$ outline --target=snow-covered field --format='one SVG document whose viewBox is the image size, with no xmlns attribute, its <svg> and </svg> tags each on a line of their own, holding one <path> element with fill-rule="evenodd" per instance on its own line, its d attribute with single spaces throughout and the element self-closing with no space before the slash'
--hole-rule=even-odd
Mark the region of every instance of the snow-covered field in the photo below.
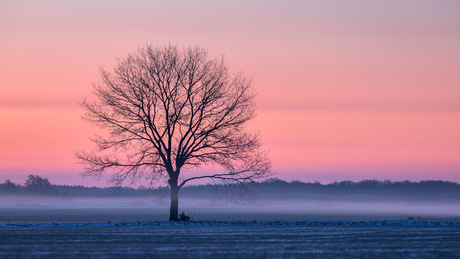
<svg viewBox="0 0 460 259">
<path fill-rule="evenodd" d="M 59 258 L 78 257 L 104 258 L 109 257 L 199 258 L 207 257 L 216 258 L 277 258 L 281 257 L 296 258 L 357 258 L 362 257 L 371 258 L 460 258 L 460 211 L 458 204 L 400 204 L 351 202 L 346 204 L 333 202 L 318 204 L 308 202 L 301 204 L 218 204 L 214 206 L 189 201 L 181 203 L 181 209 L 193 218 L 193 222 L 179 223 L 168 223 L 168 205 L 153 205 L 151 200 L 118 200 L 66 200 L 49 201 L 12 200 L 0 202 L 0 258 L 55 257 Z"/>
<path fill-rule="evenodd" d="M 132 223 L 118 224 L 64 224 L 53 226 L 48 225 L 0 226 L 0 257 L 33 257 L 37 256 L 67 258 L 74 256 L 99 258 L 120 256 L 166 258 L 257 258 L 261 257 L 270 258 L 288 257 L 293 258 L 392 258 L 396 257 L 407 258 L 460 258 L 460 226 L 428 225 L 412 225 L 408 224 L 396 225 L 345 225 L 335 224 L 301 225 L 258 223 L 201 222 L 200 224 L 180 224 L 176 225 L 167 223 L 151 224 Z"/>
</svg>

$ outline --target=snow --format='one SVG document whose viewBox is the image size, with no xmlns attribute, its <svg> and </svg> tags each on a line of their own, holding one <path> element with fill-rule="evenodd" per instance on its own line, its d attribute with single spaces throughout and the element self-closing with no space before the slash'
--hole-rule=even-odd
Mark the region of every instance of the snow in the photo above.
<svg viewBox="0 0 460 259">
<path fill-rule="evenodd" d="M 90 223 L 39 223 L 35 224 L 31 223 L 16 223 L 0 224 L 0 228 L 27 227 L 96 227 L 102 227 L 113 226 L 117 227 L 126 226 L 460 226 L 460 221 L 414 221 L 392 220 L 370 221 L 364 221 L 272 221 L 251 221 L 247 222 L 239 221 L 190 221 L 186 222 L 182 221 L 173 222 L 165 221 L 151 221 L 123 222 Z"/>
<path fill-rule="evenodd" d="M 315 220 L 293 221 L 286 220 L 274 221 L 195 221 L 185 222 L 118 220 L 101 222 L 91 221 L 86 222 L 78 216 L 78 221 L 68 223 L 61 221 L 40 223 L 31 221 L 27 223 L 12 222 L 0 224 L 0 258 L 33 258 L 43 256 L 60 258 L 75 257 L 99 258 L 104 257 L 138 256 L 156 258 L 332 258 L 460 258 L 460 221 L 456 219 L 427 219 L 407 220 L 407 218 L 379 220 Z"/>
</svg>

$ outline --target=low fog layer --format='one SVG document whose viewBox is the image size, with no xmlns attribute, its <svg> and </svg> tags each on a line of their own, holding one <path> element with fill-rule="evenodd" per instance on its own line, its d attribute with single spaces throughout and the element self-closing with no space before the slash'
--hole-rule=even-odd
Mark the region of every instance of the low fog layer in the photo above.
<svg viewBox="0 0 460 259">
<path fill-rule="evenodd" d="M 384 201 L 431 202 L 449 202 L 457 203 L 460 199 L 460 184 L 452 182 L 440 181 L 429 181 L 413 182 L 407 181 L 399 182 L 368 180 L 357 182 L 345 181 L 328 184 L 312 183 L 306 183 L 298 181 L 288 182 L 276 178 L 272 178 L 260 183 L 237 185 L 207 185 L 185 186 L 180 191 L 180 198 L 220 201 L 220 200 L 240 202 L 287 203 L 303 203 L 311 201 L 361 201 L 365 202 L 372 201 Z M 42 196 L 48 199 L 57 198 L 72 199 L 78 197 L 107 198 L 126 198 L 130 197 L 161 198 L 167 198 L 169 194 L 169 189 L 165 187 L 161 188 L 151 188 L 109 187 L 105 188 L 63 185 L 54 185 L 46 178 L 30 174 L 24 185 L 13 183 L 7 179 L 0 187 L 0 197 L 5 196 L 9 197 L 14 196 Z"/>
<path fill-rule="evenodd" d="M 344 201 L 338 202 L 313 201 L 302 203 L 263 203 L 245 204 L 225 203 L 213 204 L 212 202 L 195 199 L 183 198 L 179 205 L 180 211 L 191 217 L 191 220 L 198 221 L 206 220 L 211 221 L 300 221 L 323 220 L 422 220 L 442 219 L 460 220 L 460 204 L 440 203 L 426 202 L 428 203 L 382 202 Z M 3 198 L 0 202 L 0 224 L 9 223 L 66 222 L 104 222 L 166 221 L 169 216 L 169 209 L 168 205 L 158 203 L 152 199 L 144 198 L 90 198 L 56 199 L 52 200 L 34 197 L 26 200 L 21 196 L 8 201 Z"/>
<path fill-rule="evenodd" d="M 205 185 L 184 187 L 180 192 L 179 209 L 195 220 L 240 220 L 245 221 L 260 220 L 264 221 L 285 220 L 303 221 L 308 220 L 349 220 L 372 219 L 407 219 L 422 220 L 432 218 L 460 218 L 460 184 L 440 181 L 411 182 L 367 181 L 357 182 L 342 182 L 324 185 L 318 183 L 286 182 L 276 179 L 272 179 L 255 185 L 245 185 L 243 189 L 227 188 L 223 186 Z M 165 188 L 154 189 L 113 188 L 89 188 L 81 186 L 63 186 L 48 184 L 39 188 L 19 185 L 12 187 L 10 183 L 0 184 L 0 222 L 69 222 L 138 221 L 166 220 L 168 216 L 169 191 Z"/>
</svg>

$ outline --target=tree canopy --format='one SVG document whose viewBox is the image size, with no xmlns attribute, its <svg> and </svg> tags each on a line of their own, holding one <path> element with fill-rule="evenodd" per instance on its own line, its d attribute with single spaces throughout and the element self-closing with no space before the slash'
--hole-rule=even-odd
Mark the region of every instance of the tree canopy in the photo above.
<svg viewBox="0 0 460 259">
<path fill-rule="evenodd" d="M 155 47 L 147 45 L 130 54 L 126 58 L 118 60 L 118 64 L 112 72 L 101 69 L 102 82 L 94 85 L 94 99 L 84 99 L 82 105 L 86 111 L 84 119 L 96 126 L 106 130 L 106 135 L 93 138 L 97 148 L 89 152 L 78 152 L 77 156 L 86 166 L 85 175 L 99 175 L 105 172 L 110 172 L 114 181 L 119 184 L 128 179 L 135 181 L 141 178 L 146 178 L 155 183 L 165 177 L 171 190 L 171 200 L 175 200 L 179 189 L 190 181 L 206 178 L 231 183 L 247 182 L 263 178 L 270 174 L 270 162 L 267 156 L 262 150 L 259 135 L 247 129 L 247 123 L 255 117 L 254 91 L 250 80 L 241 73 L 231 73 L 223 58 L 211 59 L 203 48 L 197 47 L 180 48 L 176 46 Z M 205 164 L 222 167 L 223 171 L 186 178 L 179 177 L 182 169 L 198 168 Z M 176 214 L 170 219 L 178 219 Z"/>
</svg>

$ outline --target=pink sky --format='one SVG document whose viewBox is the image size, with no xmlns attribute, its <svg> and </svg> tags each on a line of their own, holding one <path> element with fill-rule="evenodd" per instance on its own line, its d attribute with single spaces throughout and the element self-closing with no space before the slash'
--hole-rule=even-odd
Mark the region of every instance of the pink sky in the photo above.
<svg viewBox="0 0 460 259">
<path fill-rule="evenodd" d="M 22 184 L 28 174 L 47 176 L 53 183 L 95 185 L 105 185 L 106 182 L 78 176 L 82 169 L 73 156 L 74 150 L 92 147 L 89 138 L 97 131 L 79 119 L 83 112 L 77 103 L 91 92 L 91 83 L 99 80 L 98 67 L 113 67 L 116 57 L 121 57 L 147 43 L 158 44 L 199 45 L 207 48 L 212 56 L 224 53 L 230 68 L 252 77 L 257 93 L 258 116 L 250 127 L 259 130 L 279 178 L 288 180 L 321 181 L 373 179 L 410 180 L 437 179 L 460 182 L 460 14 L 460 2 L 443 0 L 431 1 L 398 1 L 394 0 L 362 1 L 216 1 L 135 1 L 25 1 L 7 0 L 0 3 L 0 182 L 7 178 Z"/>
</svg>

